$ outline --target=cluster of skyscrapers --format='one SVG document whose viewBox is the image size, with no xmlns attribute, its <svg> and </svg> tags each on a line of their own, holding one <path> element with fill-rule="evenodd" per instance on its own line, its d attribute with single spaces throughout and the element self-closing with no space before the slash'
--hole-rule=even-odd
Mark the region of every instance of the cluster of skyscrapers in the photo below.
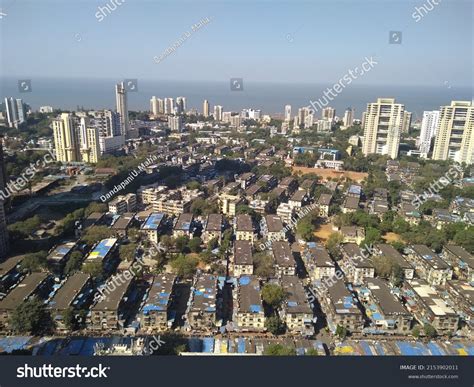
<svg viewBox="0 0 474 387">
<path fill-rule="evenodd" d="M 131 129 L 128 114 L 127 92 L 123 82 L 116 85 L 115 91 L 116 97 L 116 111 L 108 110 L 91 111 L 87 112 L 63 113 L 57 118 L 53 120 L 53 134 L 57 161 L 66 162 L 82 162 L 95 163 L 99 160 L 101 155 L 114 152 L 124 146 L 126 139 L 137 137 L 135 131 Z"/>
<path fill-rule="evenodd" d="M 450 160 L 461 163 L 472 164 L 474 160 L 474 135 L 473 131 L 474 117 L 474 108 L 471 101 L 452 101 L 450 105 L 441 107 L 439 111 L 424 111 L 421 127 L 421 131 L 418 143 L 419 151 L 422 157 L 426 157 L 430 150 L 432 139 L 435 138 L 432 159 L 437 160 Z M 403 132 L 408 132 L 411 119 L 411 113 L 405 111 L 404 105 L 396 102 L 394 98 L 379 98 L 377 102 L 368 104 L 367 109 L 362 118 L 362 123 L 364 130 L 363 151 L 364 155 L 375 154 L 387 155 L 394 159 L 398 156 L 401 134 Z"/>
</svg>

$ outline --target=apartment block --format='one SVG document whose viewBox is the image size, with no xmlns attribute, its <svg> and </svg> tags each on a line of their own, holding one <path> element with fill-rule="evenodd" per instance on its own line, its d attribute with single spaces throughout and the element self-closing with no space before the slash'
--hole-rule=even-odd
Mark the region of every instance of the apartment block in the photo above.
<svg viewBox="0 0 474 387">
<path fill-rule="evenodd" d="M 170 310 L 170 307 L 173 301 L 173 295 L 176 278 L 175 274 L 163 273 L 155 276 L 145 298 L 144 304 L 140 312 L 140 324 L 143 329 L 149 331 L 163 331 L 172 327 L 174 319 Z"/>
<path fill-rule="evenodd" d="M 366 278 L 374 278 L 375 274 L 375 268 L 370 258 L 365 258 L 362 251 L 358 245 L 354 243 L 348 243 L 341 246 L 342 259 L 338 262 L 348 281 L 355 285 L 359 285 L 363 283 Z"/>
<path fill-rule="evenodd" d="M 219 243 L 221 242 L 224 228 L 224 220 L 222 214 L 209 214 L 207 218 L 202 236 L 204 242 L 207 243 L 213 239 L 217 239 Z"/>
<path fill-rule="evenodd" d="M 280 316 L 285 323 L 289 332 L 294 333 L 298 333 L 307 336 L 314 334 L 313 317 L 313 312 L 307 298 L 306 293 L 301 282 L 296 276 L 292 275 L 288 276 L 285 275 L 281 277 L 281 284 L 287 296 L 281 308 Z"/>
<path fill-rule="evenodd" d="M 310 278 L 313 282 L 321 279 L 325 277 L 334 278 L 336 271 L 336 267 L 334 262 L 331 258 L 327 250 L 321 245 L 313 242 L 309 242 L 307 248 L 303 253 L 302 256 L 304 264 Z"/>
<path fill-rule="evenodd" d="M 253 243 L 256 238 L 252 219 L 250 215 L 245 214 L 241 214 L 236 216 L 235 221 L 235 237 L 237 241 L 242 240 L 249 241 Z"/>
<path fill-rule="evenodd" d="M 191 294 L 186 315 L 188 327 L 193 331 L 204 331 L 208 332 L 216 330 L 217 324 L 217 277 L 209 274 L 200 274 L 195 277 L 194 284 L 191 289 Z"/>
<path fill-rule="evenodd" d="M 234 244 L 233 265 L 233 274 L 236 278 L 242 275 L 249 275 L 253 274 L 253 263 L 252 244 L 250 241 L 242 240 L 236 240 Z"/>
<path fill-rule="evenodd" d="M 274 259 L 274 265 L 277 276 L 288 275 L 295 275 L 296 269 L 296 262 L 294 258 L 293 253 L 290 246 L 288 242 L 284 241 L 274 241 L 272 244 L 272 251 Z"/>
<path fill-rule="evenodd" d="M 265 325 L 265 316 L 261 296 L 261 290 L 259 280 L 254 276 L 242 276 L 238 279 L 234 315 L 234 320 L 240 332 L 262 332 L 266 330 Z"/>
<path fill-rule="evenodd" d="M 414 245 L 409 247 L 409 253 L 407 256 L 408 261 L 415 267 L 416 274 L 421 278 L 426 280 L 430 285 L 434 286 L 445 285 L 447 281 L 452 279 L 453 272 L 451 267 L 429 248 L 425 245 Z"/>
</svg>

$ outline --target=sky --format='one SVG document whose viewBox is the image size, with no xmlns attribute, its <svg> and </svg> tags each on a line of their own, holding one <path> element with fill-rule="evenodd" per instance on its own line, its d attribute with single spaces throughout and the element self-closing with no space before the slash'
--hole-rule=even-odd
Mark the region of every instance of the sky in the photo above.
<svg viewBox="0 0 474 387">
<path fill-rule="evenodd" d="M 336 82 L 350 69 L 360 65 L 369 56 L 379 64 L 364 75 L 359 84 L 376 85 L 447 85 L 473 87 L 473 2 L 468 0 L 441 0 L 418 23 L 413 15 L 417 7 L 429 5 L 433 0 L 399 0 L 263 1 L 229 0 L 211 1 L 110 0 L 106 1 L 78 0 L 2 0 L 0 7 L 4 15 L 0 21 L 1 76 L 22 79 L 39 78 L 130 78 L 163 80 L 216 81 L 239 77 L 252 81 L 295 83 L 321 83 Z M 157 64 L 152 58 L 159 56 L 197 23 L 207 17 L 210 21 L 195 31 L 173 52 Z M 402 44 L 389 44 L 389 31 L 402 31 Z M 114 1 L 121 2 L 110 14 L 106 11 L 98 18 L 99 7 L 111 6 Z"/>
</svg>

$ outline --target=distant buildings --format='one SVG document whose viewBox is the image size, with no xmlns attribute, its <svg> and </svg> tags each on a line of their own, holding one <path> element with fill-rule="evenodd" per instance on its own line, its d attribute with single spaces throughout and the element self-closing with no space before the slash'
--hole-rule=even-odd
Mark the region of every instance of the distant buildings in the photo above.
<svg viewBox="0 0 474 387">
<path fill-rule="evenodd" d="M 439 119 L 440 111 L 435 110 L 433 111 L 424 111 L 421 126 L 420 139 L 419 137 L 418 145 L 420 152 L 427 155 L 429 152 L 432 138 L 436 136 Z"/>
<path fill-rule="evenodd" d="M 334 108 L 330 107 L 326 107 L 322 109 L 322 119 L 328 121 L 332 123 L 335 119 L 336 111 Z"/>
<path fill-rule="evenodd" d="M 433 156 L 433 160 L 452 160 L 459 163 L 473 164 L 474 160 L 474 108 L 471 101 L 452 101 L 450 106 L 441 106 L 437 135 L 436 135 Z"/>
<path fill-rule="evenodd" d="M 168 115 L 168 125 L 171 131 L 177 132 L 181 132 L 184 128 L 184 123 L 183 119 L 181 115 L 178 115 L 174 116 L 170 115 L 169 117 Z"/>
<path fill-rule="evenodd" d="M 399 149 L 400 138 L 403 127 L 404 113 L 404 105 L 395 103 L 395 99 L 391 98 L 378 98 L 377 102 L 368 104 L 364 125 L 364 134 L 363 151 L 364 155 L 377 154 L 390 156 L 393 159 L 397 158 Z"/>
<path fill-rule="evenodd" d="M 351 127 L 354 120 L 354 118 L 355 112 L 353 108 L 347 108 L 344 114 L 343 121 L 343 127 L 346 128 Z"/>
<path fill-rule="evenodd" d="M 222 121 L 223 117 L 223 107 L 219 105 L 215 105 L 217 106 L 214 106 L 214 112 L 213 116 L 215 121 Z"/>
<path fill-rule="evenodd" d="M 291 120 L 291 109 L 292 111 L 291 105 L 286 105 L 285 108 L 285 120 L 286 122 L 290 122 Z"/>
</svg>

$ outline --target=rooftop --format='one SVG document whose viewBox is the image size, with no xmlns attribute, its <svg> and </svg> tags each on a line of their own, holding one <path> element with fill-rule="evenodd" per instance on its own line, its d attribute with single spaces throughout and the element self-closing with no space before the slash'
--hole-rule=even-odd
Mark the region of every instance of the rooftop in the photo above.
<svg viewBox="0 0 474 387">
<path fill-rule="evenodd" d="M 252 232 L 253 230 L 253 224 L 251 216 L 246 214 L 236 215 L 236 231 L 247 231 Z"/>
<path fill-rule="evenodd" d="M 283 267 L 294 267 L 296 264 L 289 243 L 285 241 L 274 241 L 272 244 L 272 249 L 275 260 L 276 265 Z"/>
<path fill-rule="evenodd" d="M 199 311 L 203 312 L 216 313 L 217 280 L 217 277 L 209 274 L 201 274 L 197 279 L 192 289 L 192 293 L 193 294 L 191 311 Z"/>
<path fill-rule="evenodd" d="M 387 284 L 382 280 L 378 278 L 367 278 L 366 281 L 366 285 L 369 290 L 378 304 L 382 312 L 386 315 L 405 314 L 409 314 L 405 308 L 395 297 L 391 292 Z"/>
<path fill-rule="evenodd" d="M 279 232 L 283 231 L 283 224 L 280 217 L 276 215 L 266 215 L 265 218 L 266 223 L 268 231 L 269 232 Z"/>
<path fill-rule="evenodd" d="M 193 214 L 191 213 L 184 213 L 180 214 L 174 226 L 174 230 L 178 230 L 188 232 L 190 231 L 193 220 Z"/>
<path fill-rule="evenodd" d="M 166 312 L 168 307 L 176 277 L 175 275 L 168 273 L 164 273 L 158 275 L 154 277 L 153 282 L 151 286 L 147 295 L 146 302 L 143 308 L 142 312 L 146 315 L 152 312 L 159 312 L 163 311 Z"/>
<path fill-rule="evenodd" d="M 47 273 L 32 273 L 21 281 L 0 303 L 0 310 L 13 310 L 27 298 L 31 296 L 35 291 L 43 282 L 47 277 Z"/>
<path fill-rule="evenodd" d="M 260 294 L 261 292 L 260 285 L 258 279 L 254 276 L 241 276 L 238 281 L 238 311 L 241 313 L 263 313 L 263 309 L 262 302 Z"/>
<path fill-rule="evenodd" d="M 52 299 L 49 304 L 49 307 L 56 310 L 65 310 L 69 308 L 84 287 L 87 283 L 90 277 L 89 275 L 81 272 L 77 272 L 71 276 L 67 278 L 66 282 L 61 286 Z"/>
<path fill-rule="evenodd" d="M 305 291 L 302 284 L 299 279 L 295 276 L 283 276 L 281 280 L 282 287 L 283 287 L 287 295 L 284 306 L 286 313 L 293 314 L 298 314 L 302 313 L 307 314 L 311 314 L 313 313 L 308 302 Z"/>
<path fill-rule="evenodd" d="M 123 278 L 119 281 L 115 281 L 115 277 L 111 277 L 108 283 L 113 283 L 117 282 L 117 285 L 113 286 L 113 290 L 107 294 L 97 303 L 91 308 L 94 311 L 100 311 L 104 310 L 117 311 L 119 308 L 120 304 L 134 278 L 127 279 L 129 280 Z M 105 288 L 108 288 L 107 284 L 106 286 Z"/>
<path fill-rule="evenodd" d="M 150 214 L 145 222 L 142 226 L 142 230 L 156 230 L 159 228 L 164 217 L 164 213 L 153 213 L 151 214 Z"/>
<path fill-rule="evenodd" d="M 356 301 L 352 295 L 348 290 L 346 286 L 342 280 L 338 280 L 334 285 L 329 287 L 327 292 L 332 304 L 336 314 L 362 314 L 357 306 Z"/>
<path fill-rule="evenodd" d="M 234 246 L 234 264 L 239 265 L 253 265 L 252 250 L 252 245 L 250 241 L 236 240 Z"/>
<path fill-rule="evenodd" d="M 210 214 L 208 216 L 205 228 L 205 231 L 222 231 L 223 223 L 223 216 L 220 214 Z"/>
<path fill-rule="evenodd" d="M 445 270 L 449 268 L 449 265 L 441 259 L 438 255 L 425 245 L 413 245 L 411 248 L 418 257 L 422 259 L 430 265 L 433 269 L 440 270 Z"/>
</svg>

